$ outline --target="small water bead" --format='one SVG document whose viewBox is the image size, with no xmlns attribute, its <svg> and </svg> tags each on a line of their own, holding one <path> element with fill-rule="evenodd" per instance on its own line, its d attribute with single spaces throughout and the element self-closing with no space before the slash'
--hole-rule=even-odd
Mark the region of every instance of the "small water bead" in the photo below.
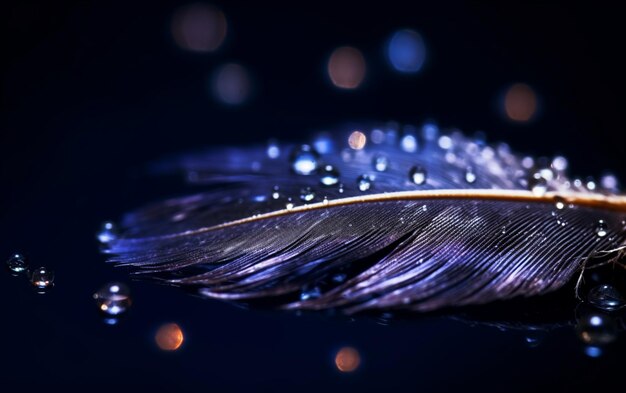
<svg viewBox="0 0 626 393">
<path fill-rule="evenodd" d="M 476 180 L 476 175 L 472 167 L 467 167 L 465 173 L 465 181 L 469 184 L 473 184 Z"/>
<path fill-rule="evenodd" d="M 325 186 L 333 186 L 338 184 L 340 175 L 338 171 L 331 165 L 325 165 L 321 172 L 320 183 Z"/>
<path fill-rule="evenodd" d="M 614 287 L 610 285 L 605 284 L 594 287 L 590 290 L 587 296 L 588 302 L 597 308 L 608 311 L 613 311 L 621 308 L 626 305 L 626 298 Z"/>
<path fill-rule="evenodd" d="M 562 210 L 565 208 L 566 204 L 566 200 L 560 197 L 556 197 L 555 200 L 555 206 L 558 210 Z"/>
<path fill-rule="evenodd" d="M 594 180 L 589 178 L 585 184 L 586 189 L 590 191 L 595 191 L 597 187 L 597 186 Z"/>
<path fill-rule="evenodd" d="M 409 178 L 414 184 L 419 185 L 423 185 L 426 181 L 427 177 L 427 173 L 425 169 L 421 167 L 417 166 L 414 166 L 410 169 L 409 174 Z"/>
<path fill-rule="evenodd" d="M 272 199 L 276 200 L 280 198 L 280 194 L 279 190 L 280 190 L 279 186 L 274 186 L 273 189 L 271 196 L 272 196 Z"/>
<path fill-rule="evenodd" d="M 371 131 L 370 137 L 371 141 L 375 144 L 379 144 L 383 143 L 385 139 L 385 135 L 383 131 L 379 129 L 375 129 Z"/>
<path fill-rule="evenodd" d="M 599 220 L 596 225 L 595 228 L 595 232 L 598 237 L 605 237 L 608 233 L 608 227 L 607 223 L 603 220 Z"/>
<path fill-rule="evenodd" d="M 117 230 L 114 223 L 109 221 L 102 224 L 101 229 L 97 235 L 98 240 L 102 243 L 106 244 L 116 239 L 118 235 Z"/>
<path fill-rule="evenodd" d="M 331 154 L 334 150 L 334 141 L 329 133 L 323 132 L 318 135 L 315 139 L 313 143 L 314 150 L 320 154 Z"/>
<path fill-rule="evenodd" d="M 42 289 L 46 289 L 52 287 L 54 282 L 54 272 L 49 270 L 45 267 L 39 267 L 32 272 L 30 280 L 32 284 L 37 288 Z"/>
<path fill-rule="evenodd" d="M 300 199 L 303 201 L 308 202 L 312 201 L 315 197 L 315 193 L 314 192 L 310 187 L 306 187 L 306 188 L 301 189 L 300 194 Z"/>
<path fill-rule="evenodd" d="M 6 263 L 8 268 L 12 271 L 16 273 L 20 273 L 26 271 L 28 268 L 28 263 L 26 258 L 23 254 L 15 253 L 8 259 Z"/>
<path fill-rule="evenodd" d="M 319 298 L 321 296 L 321 292 L 319 287 L 315 286 L 314 287 L 308 288 L 303 288 L 301 293 L 300 296 L 300 300 L 303 301 L 315 299 Z"/>
<path fill-rule="evenodd" d="M 365 174 L 360 176 L 359 176 L 357 180 L 357 185 L 360 191 L 364 192 L 369 190 L 372 188 L 374 180 L 372 176 Z"/>
<path fill-rule="evenodd" d="M 318 159 L 319 155 L 311 146 L 307 145 L 302 145 L 292 153 L 291 157 L 291 161 L 292 169 L 296 174 L 301 175 L 309 175 L 313 174 L 317 170 L 318 164 Z"/>
<path fill-rule="evenodd" d="M 294 208 L 294 204 L 290 202 L 286 204 L 286 209 L 288 210 L 292 210 Z"/>
<path fill-rule="evenodd" d="M 389 165 L 389 160 L 386 155 L 382 155 L 378 154 L 380 155 L 375 155 L 373 158 L 373 166 L 375 170 L 379 172 L 383 172 L 387 170 Z"/>
<path fill-rule="evenodd" d="M 618 192 L 619 190 L 619 184 L 616 176 L 612 174 L 605 174 L 601 179 L 600 183 L 603 189 L 612 192 Z"/>
<path fill-rule="evenodd" d="M 445 135 L 441 135 L 438 140 L 438 144 L 440 148 L 446 150 L 451 148 L 453 144 L 453 143 L 452 139 L 449 136 Z"/>
<path fill-rule="evenodd" d="M 531 177 L 528 181 L 528 185 L 529 189 L 530 190 L 536 195 L 541 196 L 545 194 L 547 192 L 548 188 L 548 183 L 544 177 L 538 176 L 535 175 Z"/>
<path fill-rule="evenodd" d="M 425 140 L 430 141 L 437 139 L 439 133 L 439 129 L 437 125 L 433 123 L 425 123 L 422 127 L 422 135 Z"/>
<path fill-rule="evenodd" d="M 360 150 L 364 148 L 366 144 L 367 140 L 367 139 L 366 135 L 362 132 L 357 130 L 354 130 L 350 135 L 348 139 L 348 146 L 354 150 Z"/>
<path fill-rule="evenodd" d="M 417 140 L 415 136 L 408 134 L 410 135 L 405 135 L 401 140 L 400 144 L 403 151 L 410 153 L 412 153 L 416 152 L 418 148 L 418 144 Z"/>
<path fill-rule="evenodd" d="M 267 149 L 266 151 L 268 158 L 273 159 L 277 159 L 280 155 L 280 148 L 277 141 L 275 140 L 269 140 L 268 143 Z"/>
<path fill-rule="evenodd" d="M 117 282 L 112 282 L 105 285 L 94 294 L 93 297 L 96 301 L 100 311 L 107 315 L 116 316 L 124 313 L 129 309 L 132 304 L 132 300 L 130 296 L 130 290 L 125 284 Z"/>
<path fill-rule="evenodd" d="M 562 156 L 557 156 L 552 160 L 551 167 L 558 172 L 562 172 L 566 170 L 568 166 L 568 162 L 566 158 Z"/>
</svg>

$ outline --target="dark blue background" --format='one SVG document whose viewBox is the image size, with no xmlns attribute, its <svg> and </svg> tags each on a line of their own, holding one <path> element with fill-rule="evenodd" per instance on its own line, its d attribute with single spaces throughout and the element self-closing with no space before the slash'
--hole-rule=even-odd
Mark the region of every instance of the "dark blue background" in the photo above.
<svg viewBox="0 0 626 393">
<path fill-rule="evenodd" d="M 109 279 L 129 280 L 124 272 L 104 264 L 94 237 L 99 224 L 147 201 L 185 190 L 143 178 L 142 165 L 163 155 L 220 143 L 263 142 L 269 137 L 299 140 L 312 131 L 348 121 L 383 121 L 420 122 L 428 118 L 469 131 L 485 130 L 490 140 L 506 140 L 518 151 L 541 155 L 566 154 L 575 173 L 597 175 L 610 168 L 623 177 L 625 165 L 624 72 L 623 49 L 624 25 L 617 9 L 560 3 L 487 5 L 479 2 L 368 3 L 297 2 L 285 3 L 231 1 L 218 3 L 229 20 L 229 36 L 219 52 L 201 55 L 180 51 L 169 35 L 169 22 L 178 2 L 18 1 L 2 4 L 3 47 L 0 128 L 0 256 L 22 249 L 36 265 L 47 265 L 57 271 L 57 286 L 47 295 L 37 295 L 22 278 L 0 273 L 1 327 L 3 366 L 0 370 L 2 389 L 32 391 L 58 386 L 79 386 L 94 392 L 138 388 L 175 391 L 442 391 L 453 389 L 528 391 L 544 386 L 573 391 L 612 386 L 623 372 L 624 339 L 617 341 L 600 360 L 586 358 L 572 328 L 552 331 L 538 348 L 530 349 L 523 343 L 526 333 L 475 326 L 440 318 L 395 322 L 385 327 L 368 318 L 355 320 L 242 309 L 222 303 L 191 297 L 181 291 L 144 282 L 131 282 L 135 303 L 130 314 L 116 327 L 103 324 L 90 295 Z M 228 108 L 216 103 L 206 90 L 207 74 L 224 61 L 238 61 L 250 68 L 257 86 L 255 97 L 244 107 Z M 383 45 L 394 29 L 412 27 L 424 35 L 428 49 L 428 61 L 420 73 L 411 77 L 391 72 L 383 57 Z M 333 89 L 324 72 L 326 59 L 335 47 L 348 44 L 361 48 L 369 64 L 365 84 L 355 92 Z M 499 115 L 498 98 L 505 86 L 518 81 L 530 84 L 541 96 L 541 115 L 531 124 L 512 124 Z M 154 345 L 153 334 L 163 322 L 178 322 L 185 334 L 185 344 L 175 353 L 160 352 Z M 355 346 L 361 352 L 363 364 L 355 374 L 340 374 L 333 366 L 334 352 L 343 345 Z"/>
</svg>

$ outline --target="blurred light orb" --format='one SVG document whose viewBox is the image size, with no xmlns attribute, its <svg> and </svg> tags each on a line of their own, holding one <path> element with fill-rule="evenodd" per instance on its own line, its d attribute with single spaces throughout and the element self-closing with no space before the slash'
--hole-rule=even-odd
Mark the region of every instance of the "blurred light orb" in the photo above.
<svg viewBox="0 0 626 393">
<path fill-rule="evenodd" d="M 507 91 L 504 98 L 504 109 L 507 117 L 513 121 L 522 122 L 526 122 L 532 119 L 536 113 L 537 109 L 537 97 L 533 89 L 526 84 L 518 83 L 511 86 Z"/>
<path fill-rule="evenodd" d="M 367 139 L 366 135 L 362 132 L 357 130 L 358 131 L 353 131 L 350 135 L 348 139 L 348 143 L 350 147 L 354 150 L 360 150 L 364 148 L 366 144 L 367 140 Z"/>
<path fill-rule="evenodd" d="M 173 323 L 163 324 L 156 332 L 155 339 L 157 345 L 161 350 L 168 351 L 174 351 L 180 348 L 183 342 L 184 338 L 183 333 L 181 329 L 177 324 Z"/>
<path fill-rule="evenodd" d="M 420 34 L 413 30 L 409 29 L 403 29 L 394 33 L 389 41 L 387 48 L 387 55 L 389 61 L 395 70 L 404 73 L 416 73 L 421 69 L 425 61 L 426 53 L 424 42 Z"/>
<path fill-rule="evenodd" d="M 245 103 L 250 96 L 252 88 L 252 83 L 251 78 L 247 70 L 241 65 L 233 63 L 222 65 L 214 74 L 212 80 L 212 89 L 213 93 L 218 100 L 229 105 L 239 105 Z"/>
<path fill-rule="evenodd" d="M 357 370 L 360 364 L 361 360 L 359 352 L 355 348 L 349 347 L 342 347 L 337 353 L 335 357 L 335 364 L 338 370 L 342 372 L 353 372 Z"/>
<path fill-rule="evenodd" d="M 225 39 L 227 31 L 227 24 L 226 19 L 222 11 L 212 5 L 201 3 L 194 3 L 182 7 L 177 10 L 174 15 L 172 21 L 171 29 L 173 37 L 178 46 L 186 50 L 197 52 L 212 52 L 219 48 Z"/>
<path fill-rule="evenodd" d="M 366 73 L 366 63 L 361 51 L 353 47 L 346 46 L 337 48 L 333 51 L 329 59 L 327 68 L 329 76 L 333 84 L 338 87 L 344 89 L 356 89 L 362 82 Z"/>
</svg>

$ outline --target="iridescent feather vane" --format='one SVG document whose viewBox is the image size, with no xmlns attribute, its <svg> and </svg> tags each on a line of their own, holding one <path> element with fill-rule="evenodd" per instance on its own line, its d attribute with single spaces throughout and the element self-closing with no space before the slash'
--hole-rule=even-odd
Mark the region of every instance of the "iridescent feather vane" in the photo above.
<svg viewBox="0 0 626 393">
<path fill-rule="evenodd" d="M 420 129 L 388 127 L 324 134 L 303 145 L 270 143 L 266 146 L 215 149 L 201 154 L 189 155 L 160 164 L 159 171 L 183 172 L 188 181 L 203 187 L 204 192 L 158 202 L 125 215 L 120 235 L 106 244 L 111 261 L 159 277 L 171 284 L 193 288 L 206 297 L 244 301 L 265 300 L 288 309 L 338 309 L 346 313 L 398 309 L 428 311 L 545 294 L 557 290 L 573 280 L 600 255 L 618 263 L 626 243 L 626 198 L 613 189 L 595 189 L 567 176 L 565 160 L 546 161 L 518 156 L 506 144 L 492 145 L 456 132 L 442 134 L 430 123 Z"/>
</svg>

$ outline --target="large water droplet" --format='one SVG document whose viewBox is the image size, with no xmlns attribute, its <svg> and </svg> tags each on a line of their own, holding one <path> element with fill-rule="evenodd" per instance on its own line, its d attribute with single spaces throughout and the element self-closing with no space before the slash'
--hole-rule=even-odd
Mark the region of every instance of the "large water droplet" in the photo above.
<svg viewBox="0 0 626 393">
<path fill-rule="evenodd" d="M 379 172 L 383 172 L 387 170 L 388 168 L 389 163 L 389 159 L 384 155 L 377 155 L 373 157 L 373 159 L 372 163 L 375 170 Z"/>
<path fill-rule="evenodd" d="M 113 222 L 106 222 L 102 224 L 100 231 L 96 234 L 98 239 L 101 243 L 106 244 L 116 239 L 118 235 L 117 230 Z"/>
<path fill-rule="evenodd" d="M 533 194 L 540 196 L 544 195 L 546 193 L 548 189 L 548 184 L 545 178 L 538 176 L 535 175 L 530 178 L 528 182 L 529 189 L 533 192 Z"/>
<path fill-rule="evenodd" d="M 93 296 L 97 303 L 99 309 L 105 314 L 115 316 L 122 314 L 128 310 L 132 303 L 129 289 L 125 284 L 117 282 L 113 282 L 107 284 L 98 290 Z"/>
<path fill-rule="evenodd" d="M 626 298 L 614 287 L 610 285 L 604 284 L 595 287 L 589 291 L 587 298 L 590 304 L 600 309 L 611 311 L 619 309 L 626 305 Z"/>
<path fill-rule="evenodd" d="M 470 166 L 469 165 L 466 169 L 465 174 L 465 180 L 468 184 L 472 184 L 476 181 L 476 177 L 477 178 L 473 168 Z"/>
<path fill-rule="evenodd" d="M 28 263 L 26 258 L 23 254 L 15 253 L 8 259 L 6 263 L 8 268 L 12 271 L 16 273 L 20 273 L 26 271 L 28 268 Z"/>
<path fill-rule="evenodd" d="M 365 174 L 358 177 L 357 181 L 357 185 L 360 191 L 364 192 L 369 190 L 372 188 L 374 180 L 372 176 Z"/>
<path fill-rule="evenodd" d="M 417 166 L 415 166 L 410 169 L 409 174 L 409 179 L 414 183 L 418 185 L 421 185 L 425 183 L 427 178 L 427 174 L 426 170 L 421 167 Z"/>
<path fill-rule="evenodd" d="M 315 194 L 311 187 L 306 187 L 301 189 L 300 194 L 300 199 L 303 201 L 308 202 L 312 201 L 315 197 Z"/>
<path fill-rule="evenodd" d="M 333 186 L 339 183 L 339 172 L 331 165 L 325 165 L 322 170 L 320 179 L 320 183 L 325 186 Z"/>
<path fill-rule="evenodd" d="M 302 291 L 300 295 L 300 300 L 303 301 L 315 299 L 320 297 L 321 296 L 321 292 L 319 287 L 315 286 L 314 287 L 306 288 L 306 287 L 302 289 Z"/>
<path fill-rule="evenodd" d="M 45 267 L 41 267 L 34 270 L 31 275 L 31 284 L 40 289 L 46 289 L 52 287 L 54 282 L 54 272 L 49 270 Z"/>
<path fill-rule="evenodd" d="M 292 153 L 291 157 L 291 161 L 292 169 L 296 174 L 301 175 L 309 175 L 313 174 L 317 170 L 318 164 L 318 159 L 319 155 L 311 146 L 307 145 L 303 145 Z"/>
<path fill-rule="evenodd" d="M 596 225 L 595 230 L 595 232 L 598 237 L 605 237 L 608 233 L 608 227 L 607 223 L 603 220 L 599 220 Z"/>
</svg>

